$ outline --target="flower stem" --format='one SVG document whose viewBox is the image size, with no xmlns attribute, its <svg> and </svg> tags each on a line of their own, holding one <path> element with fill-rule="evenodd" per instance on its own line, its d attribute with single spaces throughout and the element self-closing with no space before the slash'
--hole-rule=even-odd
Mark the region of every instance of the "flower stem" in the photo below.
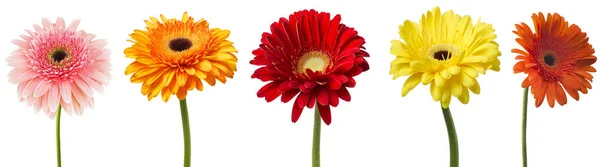
<svg viewBox="0 0 600 167">
<path fill-rule="evenodd" d="M 190 167 L 191 165 L 191 144 L 190 129 L 188 113 L 188 109 L 186 99 L 182 99 L 184 100 L 180 100 L 180 106 L 182 122 L 183 127 L 184 141 L 184 167 Z"/>
<path fill-rule="evenodd" d="M 312 155 L 312 167 L 320 167 L 320 145 L 321 125 L 321 119 L 319 111 L 317 106 L 315 106 L 314 124 L 313 135 Z"/>
<path fill-rule="evenodd" d="M 449 108 L 443 108 L 442 106 L 442 110 L 444 117 L 448 133 L 450 150 L 450 167 L 458 167 L 459 165 L 459 159 L 458 140 L 453 119 L 450 111 Z"/>
<path fill-rule="evenodd" d="M 56 117 L 56 147 L 57 155 L 56 153 L 57 159 L 57 167 L 61 167 L 61 150 L 60 133 L 60 126 L 61 110 L 61 106 L 59 105 L 57 110 Z"/>
<path fill-rule="evenodd" d="M 523 98 L 523 106 L 522 124 L 522 157 L 523 167 L 527 167 L 527 145 L 526 138 L 527 120 L 527 109 L 528 97 L 528 93 L 529 87 L 528 87 L 524 89 Z"/>
</svg>

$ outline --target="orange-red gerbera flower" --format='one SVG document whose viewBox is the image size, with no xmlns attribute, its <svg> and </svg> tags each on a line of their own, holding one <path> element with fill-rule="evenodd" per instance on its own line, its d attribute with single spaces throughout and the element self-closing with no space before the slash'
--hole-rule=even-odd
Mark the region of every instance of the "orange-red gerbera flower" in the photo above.
<svg viewBox="0 0 600 167">
<path fill-rule="evenodd" d="M 290 15 L 289 18 L 282 18 L 270 26 L 271 33 L 263 33 L 259 48 L 253 51 L 255 57 L 250 63 L 261 67 L 255 71 L 252 77 L 269 83 L 262 87 L 257 93 L 258 97 L 265 98 L 268 103 L 281 96 L 281 101 L 286 103 L 296 97 L 292 112 L 292 122 L 297 122 L 305 106 L 311 108 L 316 105 L 323 120 L 328 125 L 331 121 L 330 106 L 336 107 L 341 99 L 349 102 L 351 97 L 347 89 L 357 85 L 353 77 L 369 69 L 368 64 L 364 58 L 369 56 L 364 47 L 365 40 L 359 35 L 357 31 L 341 23 L 341 15 L 335 15 L 332 19 L 329 13 L 312 10 L 303 10 Z"/>
<path fill-rule="evenodd" d="M 522 87 L 526 88 L 531 86 L 531 91 L 535 99 L 536 107 L 540 107 L 545 97 L 550 107 L 554 107 L 555 101 L 562 106 L 567 103 L 567 99 L 565 91 L 577 101 L 579 98 L 579 92 L 586 94 L 592 87 L 591 83 L 593 78 L 590 72 L 596 72 L 595 68 L 590 66 L 596 62 L 597 58 L 593 55 L 595 51 L 589 43 L 587 35 L 576 25 L 567 23 L 564 18 L 558 14 L 548 14 L 546 19 L 541 12 L 532 16 L 534 23 L 535 32 L 533 32 L 527 24 L 523 23 L 516 25 L 517 30 L 512 32 L 519 36 L 516 40 L 524 49 L 513 49 L 512 52 L 519 54 L 516 58 L 518 61 L 513 68 L 515 73 L 524 73 L 529 75 L 522 83 Z"/>
</svg>

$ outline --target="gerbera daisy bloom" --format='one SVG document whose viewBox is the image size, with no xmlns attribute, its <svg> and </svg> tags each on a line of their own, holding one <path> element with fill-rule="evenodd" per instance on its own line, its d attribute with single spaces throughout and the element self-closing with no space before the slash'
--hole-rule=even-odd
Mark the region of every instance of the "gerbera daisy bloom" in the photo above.
<svg viewBox="0 0 600 167">
<path fill-rule="evenodd" d="M 61 167 L 60 134 L 60 115 L 63 108 L 69 114 L 82 115 L 84 109 L 93 107 L 94 103 L 93 95 L 95 90 L 101 92 L 108 83 L 110 76 L 109 71 L 111 66 L 108 49 L 104 48 L 108 43 L 104 40 L 94 39 L 95 35 L 76 29 L 81 21 L 75 20 L 67 26 L 63 18 L 59 17 L 54 23 L 46 18 L 42 19 L 42 25 L 34 25 L 34 31 L 26 30 L 27 35 L 20 35 L 21 39 L 16 39 L 11 42 L 20 47 L 7 58 L 8 65 L 14 67 L 9 74 L 9 81 L 18 85 L 18 99 L 30 106 L 34 106 L 36 112 L 42 111 L 52 119 L 56 118 L 57 165 Z"/>
<path fill-rule="evenodd" d="M 150 100 L 160 94 L 163 101 L 167 102 L 172 95 L 176 95 L 179 100 L 184 132 L 184 166 L 189 167 L 191 163 L 191 142 L 186 97 L 188 91 L 195 89 L 202 91 L 204 86 L 203 81 L 214 87 L 217 81 L 225 83 L 227 78 L 232 78 L 236 69 L 237 58 L 233 53 L 237 52 L 232 42 L 227 40 L 231 32 L 217 28 L 209 28 L 208 22 L 203 19 L 195 20 L 185 11 L 180 21 L 174 18 L 167 19 L 164 15 L 160 15 L 160 20 L 154 17 L 144 21 L 147 26 L 145 30 L 136 30 L 130 35 L 133 45 L 124 50 L 126 57 L 136 59 L 125 69 L 125 75 L 133 74 L 130 79 L 132 83 L 142 83 L 141 93 Z"/>
<path fill-rule="evenodd" d="M 516 24 L 516 31 L 512 31 L 519 37 L 515 39 L 524 49 L 512 49 L 512 52 L 517 54 L 516 58 L 517 62 L 513 67 L 514 73 L 524 73 L 528 75 L 521 85 L 524 89 L 523 96 L 522 149 L 523 166 L 526 167 L 527 163 L 526 129 L 527 125 L 527 104 L 530 86 L 535 102 L 535 106 L 540 107 L 545 98 L 552 109 L 557 101 L 560 106 L 567 104 L 567 93 L 576 100 L 579 100 L 579 92 L 586 94 L 592 87 L 591 83 L 593 78 L 590 72 L 596 72 L 595 68 L 590 66 L 596 62 L 597 58 L 593 55 L 595 51 L 589 43 L 587 35 L 576 25 L 568 23 L 565 18 L 556 13 L 552 14 L 548 13 L 546 18 L 543 13 L 539 12 L 538 14 L 534 14 L 530 17 L 533 19 L 535 31 L 531 29 L 526 23 Z"/>
<path fill-rule="evenodd" d="M 130 47 L 125 49 L 124 52 L 127 57 L 135 59 L 125 70 L 126 75 L 134 74 L 131 77 L 131 82 L 136 83 L 142 83 L 142 94 L 147 96 L 149 100 L 161 94 L 163 101 L 167 102 L 171 95 L 176 95 L 180 101 L 185 99 L 188 91 L 195 89 L 202 91 L 204 86 L 202 80 L 212 86 L 218 81 L 225 83 L 227 78 L 232 78 L 236 68 L 237 57 L 232 53 L 237 53 L 231 42 L 227 40 L 230 33 L 228 30 L 224 30 L 217 28 L 210 28 L 208 23 L 205 19 L 195 20 L 185 12 L 181 20 L 173 18 L 168 19 L 164 16 L 160 14 L 160 20 L 154 17 L 150 17 L 150 20 L 144 20 L 147 26 L 145 30 L 136 30 L 130 35 L 131 39 L 130 42 L 135 43 Z"/>
<path fill-rule="evenodd" d="M 402 89 L 402 97 L 406 95 L 419 84 L 429 85 L 431 94 L 434 101 L 440 101 L 448 132 L 450 143 L 450 167 L 458 167 L 458 146 L 457 135 L 449 108 L 452 96 L 456 97 L 461 103 L 465 104 L 469 103 L 470 92 L 480 94 L 480 86 L 476 79 L 481 74 L 485 74 L 487 70 L 499 71 L 500 62 L 498 58 L 501 54 L 495 41 L 496 36 L 492 25 L 479 21 L 473 25 L 471 17 L 455 14 L 452 10 L 441 13 L 439 7 L 435 8 L 423 15 L 419 23 L 406 20 L 403 25 L 399 25 L 399 34 L 402 41 L 393 39 L 390 52 L 397 57 L 391 62 L 390 74 L 396 79 L 401 76 L 409 76 Z"/>
<path fill-rule="evenodd" d="M 11 56 L 7 58 L 8 65 L 14 67 L 9 74 L 9 81 L 18 85 L 18 98 L 30 106 L 34 106 L 36 112 L 41 110 L 53 120 L 59 105 L 69 114 L 74 113 L 79 115 L 83 113 L 84 108 L 92 107 L 94 103 L 93 95 L 95 90 L 100 91 L 108 84 L 110 65 L 109 51 L 105 47 L 108 43 L 104 40 L 94 39 L 96 35 L 77 30 L 80 21 L 76 20 L 67 26 L 63 18 L 58 18 L 55 23 L 44 17 L 41 25 L 34 25 L 34 31 L 26 30 L 27 35 L 21 35 L 21 39 L 12 40 L 19 48 L 13 52 Z"/>
<path fill-rule="evenodd" d="M 268 103 L 281 96 L 281 101 L 286 103 L 295 98 L 292 108 L 292 122 L 296 122 L 305 107 L 310 108 L 316 105 L 323 120 L 328 125 L 331 121 L 330 106 L 336 107 L 339 103 L 339 99 L 350 102 L 351 98 L 347 88 L 353 88 L 356 84 L 354 77 L 369 69 L 369 65 L 364 58 L 370 56 L 364 49 L 365 42 L 355 29 L 340 23 L 341 15 L 335 15 L 332 19 L 329 13 L 312 10 L 304 10 L 293 13 L 287 18 L 280 18 L 278 22 L 271 24 L 271 32 L 262 34 L 260 47 L 253 51 L 255 58 L 249 62 L 260 67 L 251 76 L 267 83 L 257 93 L 258 97 L 264 98 Z"/>
<path fill-rule="evenodd" d="M 515 59 L 519 61 L 514 65 L 513 69 L 515 73 L 524 73 L 528 75 L 526 79 L 522 82 L 522 87 L 527 88 L 531 86 L 531 92 L 535 100 L 536 107 L 539 107 L 546 98 L 550 107 L 554 107 L 556 101 L 561 106 L 567 103 L 567 99 L 565 91 L 575 100 L 579 100 L 579 92 L 586 94 L 591 87 L 592 77 L 591 72 L 596 72 L 595 68 L 590 66 L 596 62 L 597 58 L 593 55 L 595 51 L 588 42 L 587 34 L 583 32 L 577 25 L 569 24 L 563 17 L 556 13 L 545 16 L 541 13 L 531 15 L 534 23 L 535 32 L 525 23 L 517 24 L 515 34 L 519 36 L 516 40 L 524 49 L 513 49 L 512 52 L 518 54 Z"/>
<path fill-rule="evenodd" d="M 480 86 L 476 79 L 481 74 L 485 74 L 488 69 L 499 71 L 500 62 L 498 58 L 501 54 L 495 41 L 496 36 L 491 25 L 479 21 L 474 25 L 470 16 L 460 16 L 451 10 L 441 14 L 440 9 L 436 7 L 421 18 L 420 23 L 412 22 L 408 20 L 399 26 L 399 33 L 403 41 L 397 40 L 392 40 L 391 53 L 397 57 L 391 63 L 390 74 L 396 79 L 401 76 L 409 76 L 402 89 L 402 96 L 406 96 L 411 90 L 421 83 L 425 85 L 430 85 L 430 91 L 434 101 L 441 101 L 443 108 L 448 108 L 452 95 L 465 105 L 469 102 L 470 91 L 476 94 L 480 94 Z"/>
<path fill-rule="evenodd" d="M 286 103 L 295 98 L 291 117 L 292 122 L 297 122 L 304 108 L 315 108 L 315 114 L 313 138 L 313 167 L 318 167 L 320 163 L 320 130 L 321 118 L 328 126 L 331 122 L 330 106 L 336 107 L 339 103 L 339 99 L 350 102 L 351 98 L 348 89 L 356 85 L 354 77 L 369 69 L 369 65 L 364 58 L 370 56 L 364 49 L 365 40 L 360 36 L 356 30 L 341 23 L 341 15 L 331 17 L 330 13 L 311 10 L 302 10 L 289 15 L 289 18 L 280 18 L 278 22 L 271 24 L 271 32 L 262 33 L 260 47 L 252 52 L 256 56 L 249 63 L 260 67 L 253 73 L 252 77 L 268 83 L 258 90 L 257 96 L 270 102 L 281 96 L 281 101 Z"/>
</svg>

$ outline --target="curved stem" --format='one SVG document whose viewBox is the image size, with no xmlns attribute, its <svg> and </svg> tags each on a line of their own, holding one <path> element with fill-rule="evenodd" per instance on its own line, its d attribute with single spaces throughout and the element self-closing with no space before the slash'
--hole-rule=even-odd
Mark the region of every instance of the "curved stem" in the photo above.
<svg viewBox="0 0 600 167">
<path fill-rule="evenodd" d="M 56 117 L 56 147 L 57 155 L 56 153 L 57 159 L 57 167 L 61 167 L 61 150 L 60 133 L 60 125 L 61 111 L 61 107 L 60 104 L 57 110 Z"/>
<path fill-rule="evenodd" d="M 456 132 L 456 131 L 451 113 L 449 109 L 450 108 L 443 108 L 442 106 L 442 110 L 444 117 L 448 133 L 450 150 L 450 167 L 458 167 L 459 165 L 459 159 L 458 140 Z"/>
<path fill-rule="evenodd" d="M 314 124 L 313 135 L 312 155 L 312 167 L 320 167 L 320 144 L 321 124 L 321 119 L 319 111 L 317 106 L 315 106 Z"/>
<path fill-rule="evenodd" d="M 523 167 L 527 167 L 527 144 L 526 140 L 527 118 L 527 109 L 528 97 L 528 93 L 529 87 L 528 87 L 524 89 L 523 96 L 523 106 L 522 124 L 522 157 Z"/>
<path fill-rule="evenodd" d="M 180 100 L 180 106 L 182 122 L 183 127 L 184 141 L 184 167 L 190 167 L 191 163 L 191 144 L 190 129 L 188 113 L 188 109 L 186 99 L 182 99 L 184 100 Z"/>
</svg>

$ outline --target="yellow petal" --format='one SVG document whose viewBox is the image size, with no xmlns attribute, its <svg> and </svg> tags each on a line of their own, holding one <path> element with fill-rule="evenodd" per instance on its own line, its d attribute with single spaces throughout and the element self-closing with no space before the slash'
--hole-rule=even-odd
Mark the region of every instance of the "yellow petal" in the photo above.
<svg viewBox="0 0 600 167">
<path fill-rule="evenodd" d="M 441 77 L 440 73 L 436 73 L 434 77 L 435 86 L 436 85 L 440 87 L 444 86 L 445 85 L 445 81 L 447 81 Z"/>
<path fill-rule="evenodd" d="M 440 72 L 439 73 L 442 78 L 446 80 L 450 78 L 452 75 L 449 71 L 448 69 L 445 69 Z"/>
<path fill-rule="evenodd" d="M 451 66 L 447 69 L 449 73 L 450 71 L 450 74 L 455 75 L 459 73 L 460 71 L 460 67 L 456 66 Z"/>
<path fill-rule="evenodd" d="M 471 87 L 468 88 L 475 94 L 479 94 L 480 92 L 480 86 L 477 81 L 478 80 L 472 80 L 474 81 L 474 85 Z"/>
<path fill-rule="evenodd" d="M 474 82 L 475 79 L 470 76 L 464 72 L 459 74 L 461 84 L 468 88 L 472 87 L 475 83 L 474 84 L 475 80 Z"/>
<path fill-rule="evenodd" d="M 470 97 L 467 87 L 462 87 L 463 90 L 461 91 L 463 92 L 461 96 L 457 98 L 459 99 L 459 101 L 463 104 L 467 104 L 469 101 L 469 95 Z"/>
<path fill-rule="evenodd" d="M 422 85 L 426 85 L 430 83 L 431 83 L 431 80 L 432 82 L 434 78 L 434 74 L 428 72 L 424 72 L 422 76 L 422 81 L 420 81 L 424 84 Z"/>
<path fill-rule="evenodd" d="M 188 17 L 188 12 L 184 12 L 182 18 L 182 20 L 180 20 L 184 23 L 186 23 L 188 21 L 189 15 Z"/>
<path fill-rule="evenodd" d="M 442 91 L 441 103 L 444 108 L 448 108 L 451 101 L 451 94 L 449 88 L 449 86 L 444 86 L 444 89 Z"/>
<path fill-rule="evenodd" d="M 162 99 L 164 102 L 168 102 L 169 98 L 170 98 L 171 94 L 169 90 L 169 88 L 164 88 L 161 93 Z"/>
<path fill-rule="evenodd" d="M 200 71 L 201 70 L 205 72 L 209 72 L 212 68 L 212 63 L 210 61 L 206 60 L 201 60 L 201 62 L 199 64 Z"/>
<path fill-rule="evenodd" d="M 402 94 L 403 98 L 405 96 L 421 82 L 421 79 L 422 73 L 418 73 L 411 75 L 405 82 L 402 89 Z"/>
<path fill-rule="evenodd" d="M 434 101 L 438 101 L 441 100 L 442 92 L 441 94 L 442 88 L 443 87 L 436 86 L 435 83 L 431 83 L 430 87 L 430 91 L 433 99 Z"/>
<path fill-rule="evenodd" d="M 410 67 L 411 68 L 416 71 L 426 71 L 424 70 L 428 67 L 421 61 L 417 60 L 413 60 L 412 62 L 411 60 Z"/>
<path fill-rule="evenodd" d="M 449 83 L 450 85 L 451 90 L 451 94 L 456 97 L 460 97 L 461 96 L 463 92 L 462 93 L 463 88 L 462 84 L 456 81 L 455 82 L 456 78 L 452 78 Z"/>
</svg>

